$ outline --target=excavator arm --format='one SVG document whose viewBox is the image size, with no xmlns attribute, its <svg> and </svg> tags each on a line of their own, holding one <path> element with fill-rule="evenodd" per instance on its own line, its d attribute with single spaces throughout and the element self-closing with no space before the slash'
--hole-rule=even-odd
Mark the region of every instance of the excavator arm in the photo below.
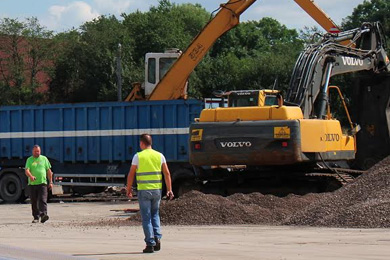
<svg viewBox="0 0 390 260">
<path fill-rule="evenodd" d="M 309 46 L 301 54 L 296 63 L 290 82 L 286 99 L 287 103 L 297 105 L 301 107 L 305 118 L 323 118 L 325 115 L 325 109 L 327 102 L 327 91 L 330 78 L 335 75 L 366 70 L 370 70 L 375 72 L 388 71 L 390 70 L 389 60 L 384 49 L 385 45 L 384 41 L 384 37 L 379 23 L 365 23 L 359 28 L 344 32 L 339 36 L 325 35 L 321 42 Z M 340 38 L 344 40 L 351 40 L 351 46 L 346 46 L 339 44 Z M 314 102 L 318 102 L 318 106 L 314 106 Z M 353 45 L 357 47 L 351 47 Z"/>
</svg>

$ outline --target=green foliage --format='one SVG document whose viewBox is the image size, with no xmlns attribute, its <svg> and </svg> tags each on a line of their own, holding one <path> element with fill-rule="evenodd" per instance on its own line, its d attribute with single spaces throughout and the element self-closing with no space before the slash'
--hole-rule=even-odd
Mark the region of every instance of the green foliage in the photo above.
<svg viewBox="0 0 390 260">
<path fill-rule="evenodd" d="M 0 20 L 0 31 L 1 39 L 0 50 L 1 54 L 0 59 L 0 90 L 2 94 L 0 102 L 3 105 L 41 103 L 45 102 L 42 86 L 37 79 L 39 73 L 44 72 L 49 73 L 51 67 L 51 61 L 53 60 L 55 51 L 51 40 L 53 36 L 53 32 L 40 25 L 38 19 L 34 18 L 27 18 L 24 22 L 17 19 L 4 18 Z"/>
<path fill-rule="evenodd" d="M 119 54 L 119 43 L 121 46 L 120 54 L 122 62 L 122 70 L 123 92 L 128 94 L 131 88 L 132 72 L 140 74 L 140 70 L 135 65 L 132 58 L 133 46 L 133 41 L 127 34 L 125 28 L 121 22 L 113 16 L 102 16 L 92 21 L 83 24 L 78 31 L 74 30 L 57 35 L 56 40 L 61 43 L 62 47 L 58 58 L 56 61 L 56 68 L 53 81 L 50 88 L 50 94 L 52 102 L 69 102 L 102 101 L 117 100 L 116 60 Z"/>
<path fill-rule="evenodd" d="M 159 6 L 150 8 L 149 12 L 143 13 L 139 11 L 132 13 L 123 15 L 124 20 L 123 23 L 127 29 L 128 35 L 134 40 L 134 60 L 137 61 L 143 60 L 146 52 L 162 52 L 166 49 L 171 48 L 177 48 L 183 50 L 188 46 L 191 41 L 201 30 L 209 18 L 210 14 L 203 8 L 200 5 L 186 4 L 179 5 L 171 4 L 168 0 L 160 1 Z"/>
</svg>

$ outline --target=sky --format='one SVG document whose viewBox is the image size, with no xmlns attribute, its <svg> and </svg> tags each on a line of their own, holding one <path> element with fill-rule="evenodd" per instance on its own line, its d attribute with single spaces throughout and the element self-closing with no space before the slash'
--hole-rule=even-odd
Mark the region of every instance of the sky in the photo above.
<svg viewBox="0 0 390 260">
<path fill-rule="evenodd" d="M 115 15 L 119 17 L 121 13 L 129 13 L 136 10 L 145 11 L 149 10 L 149 6 L 158 6 L 158 0 L 63 0 L 0 0 L 0 18 L 8 17 L 23 20 L 28 17 L 37 17 L 42 25 L 46 26 L 48 29 L 60 32 L 79 27 L 82 23 L 89 21 L 101 15 Z M 241 17 L 241 21 L 254 20 L 258 20 L 266 16 L 274 18 L 289 28 L 301 29 L 305 26 L 313 26 L 317 24 L 292 0 L 257 0 Z M 343 18 L 351 14 L 354 8 L 359 4 L 363 3 L 363 0 L 314 0 L 337 24 L 341 24 Z M 199 3 L 210 12 L 216 9 L 220 3 L 228 2 L 225 0 L 171 0 L 172 3 Z"/>
</svg>

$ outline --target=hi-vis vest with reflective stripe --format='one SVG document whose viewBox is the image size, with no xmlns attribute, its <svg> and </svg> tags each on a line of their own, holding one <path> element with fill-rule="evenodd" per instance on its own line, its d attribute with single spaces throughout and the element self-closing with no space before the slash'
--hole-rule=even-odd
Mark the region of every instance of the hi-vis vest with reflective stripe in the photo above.
<svg viewBox="0 0 390 260">
<path fill-rule="evenodd" d="M 138 190 L 155 190 L 162 189 L 162 185 L 161 162 L 161 154 L 153 149 L 146 149 L 138 153 L 138 159 L 139 161 L 137 171 L 136 173 L 137 187 Z"/>
</svg>

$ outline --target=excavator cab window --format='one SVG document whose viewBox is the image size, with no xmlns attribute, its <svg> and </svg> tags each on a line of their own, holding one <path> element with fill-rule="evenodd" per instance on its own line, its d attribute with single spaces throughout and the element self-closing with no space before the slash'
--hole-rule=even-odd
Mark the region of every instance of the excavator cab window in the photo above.
<svg viewBox="0 0 390 260">
<path fill-rule="evenodd" d="M 254 106 L 258 106 L 258 102 L 259 94 L 258 92 L 233 92 L 229 95 L 228 106 L 231 107 L 243 107 Z"/>
<path fill-rule="evenodd" d="M 159 79 L 160 81 L 163 77 L 168 71 L 172 66 L 173 64 L 177 59 L 178 58 L 160 58 L 159 61 Z"/>
<path fill-rule="evenodd" d="M 149 58 L 148 61 L 148 82 L 152 84 L 155 84 L 156 82 L 156 58 Z"/>
<path fill-rule="evenodd" d="M 276 95 L 266 95 L 265 102 L 266 103 L 263 105 L 268 106 L 278 105 L 278 99 Z"/>
</svg>

